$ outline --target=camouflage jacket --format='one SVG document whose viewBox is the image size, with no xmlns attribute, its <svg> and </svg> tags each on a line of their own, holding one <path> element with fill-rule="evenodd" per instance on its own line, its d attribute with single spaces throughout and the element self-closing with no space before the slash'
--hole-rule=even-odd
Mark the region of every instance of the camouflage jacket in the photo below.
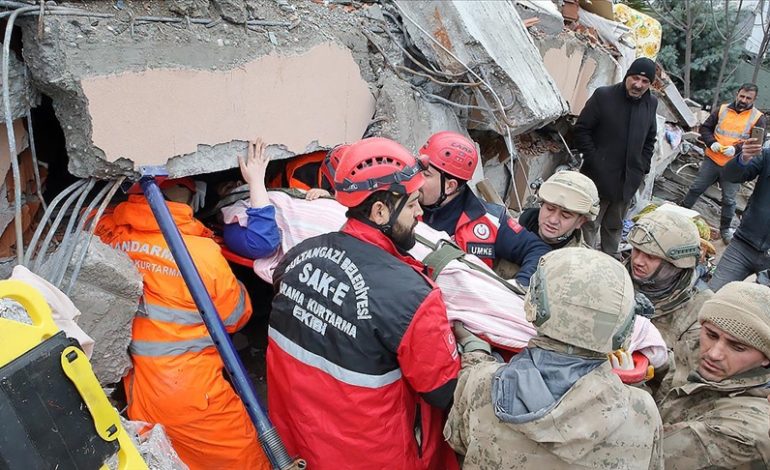
<svg viewBox="0 0 770 470">
<path fill-rule="evenodd" d="M 660 410 L 664 425 L 663 449 L 666 469 L 681 470 L 716 468 L 763 469 L 770 468 L 770 438 L 768 434 L 768 419 L 770 408 L 766 399 L 770 389 L 766 388 L 770 378 L 770 372 L 763 368 L 758 368 L 741 375 L 718 383 L 704 381 L 697 373 L 693 372 L 684 383 L 677 383 L 660 404 Z"/>
<path fill-rule="evenodd" d="M 704 302 L 713 297 L 713 291 L 707 290 L 694 290 L 690 296 L 683 302 L 669 309 L 661 308 L 667 301 L 652 302 L 656 309 L 656 314 L 650 321 L 660 332 L 669 349 L 669 363 L 667 369 L 656 371 L 656 378 L 649 384 L 653 390 L 659 389 L 664 393 L 670 390 L 673 382 L 681 383 L 685 381 L 688 374 L 697 367 L 700 353 L 699 343 L 700 327 L 698 320 L 698 314 Z"/>
<path fill-rule="evenodd" d="M 483 353 L 463 354 L 463 366 L 458 379 L 454 403 L 444 430 L 444 436 L 457 453 L 465 456 L 463 468 L 467 470 L 480 469 L 532 469 L 536 470 L 588 468 L 663 469 L 661 442 L 662 429 L 659 415 L 652 399 L 647 393 L 624 385 L 611 370 L 609 363 L 604 363 L 579 379 L 546 414 L 534 420 L 518 424 L 502 421 L 497 417 L 492 402 L 493 376 L 502 365 Z"/>
</svg>

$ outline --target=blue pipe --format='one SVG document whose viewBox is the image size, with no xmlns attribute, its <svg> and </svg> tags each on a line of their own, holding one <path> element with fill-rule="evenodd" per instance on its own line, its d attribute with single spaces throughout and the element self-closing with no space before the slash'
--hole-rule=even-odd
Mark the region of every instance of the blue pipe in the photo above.
<svg viewBox="0 0 770 470">
<path fill-rule="evenodd" d="M 236 391 L 240 397 L 257 431 L 261 445 L 274 468 L 283 470 L 291 468 L 297 464 L 288 455 L 286 450 L 268 416 L 261 405 L 251 382 L 210 296 L 175 223 L 160 189 L 152 176 L 141 177 L 140 184 L 167 244 L 201 315 L 204 323 L 223 361 L 226 370 Z"/>
</svg>

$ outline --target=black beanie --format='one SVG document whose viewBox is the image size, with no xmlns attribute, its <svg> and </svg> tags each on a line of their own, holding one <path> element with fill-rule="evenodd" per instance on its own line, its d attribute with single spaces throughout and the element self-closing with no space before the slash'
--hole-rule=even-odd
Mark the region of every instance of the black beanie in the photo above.
<svg viewBox="0 0 770 470">
<path fill-rule="evenodd" d="M 656 69 L 656 65 L 652 60 L 648 58 L 643 57 L 635 60 L 631 65 L 626 73 L 625 77 L 633 75 L 641 75 L 647 77 L 651 81 L 655 81 Z"/>
</svg>

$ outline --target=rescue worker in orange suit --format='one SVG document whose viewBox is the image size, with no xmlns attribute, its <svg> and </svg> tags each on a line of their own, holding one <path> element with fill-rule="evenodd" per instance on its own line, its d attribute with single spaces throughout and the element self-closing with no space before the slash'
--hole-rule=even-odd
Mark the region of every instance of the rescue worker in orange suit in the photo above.
<svg viewBox="0 0 770 470">
<path fill-rule="evenodd" d="M 313 470 L 353 468 L 434 469 L 458 469 L 455 455 L 441 436 L 445 412 L 451 404 L 459 366 L 458 354 L 439 289 L 425 274 L 425 266 L 406 253 L 416 242 L 414 230 L 421 212 L 417 193 L 424 180 L 421 164 L 402 146 L 392 140 L 374 137 L 355 142 L 347 148 L 335 172 L 335 199 L 348 208 L 347 221 L 341 230 L 306 240 L 289 251 L 274 273 L 275 294 L 269 321 L 267 360 L 268 395 L 270 416 L 291 455 L 302 456 Z"/>
<path fill-rule="evenodd" d="M 272 189 L 283 188 L 301 189 L 314 195 L 313 200 L 320 195 L 328 196 L 331 192 L 332 188 L 331 182 L 324 176 L 324 163 L 328 155 L 327 151 L 319 151 L 294 157 L 285 162 L 285 168 L 268 182 L 267 187 Z"/>
<path fill-rule="evenodd" d="M 130 419 L 162 424 L 181 459 L 192 469 L 269 469 L 269 463 L 261 449 L 255 430 L 241 401 L 223 375 L 223 364 L 165 241 L 149 205 L 143 195 L 132 195 L 100 221 L 97 232 L 104 242 L 128 254 L 143 277 L 144 294 L 132 327 L 132 339 L 129 349 L 134 367 L 124 381 Z M 235 332 L 249 320 L 252 312 L 250 300 L 244 288 L 236 279 L 207 228 L 193 217 L 190 203 L 195 190 L 194 180 L 188 178 L 164 180 L 160 185 L 174 220 L 228 332 Z"/>
<path fill-rule="evenodd" d="M 475 144 L 465 136 L 451 131 L 443 131 L 432 135 L 422 147 L 419 152 L 429 158 L 430 166 L 423 172 L 426 181 L 420 191 L 420 202 L 424 211 L 423 221 L 433 228 L 447 233 L 465 251 L 478 257 L 492 268 L 495 259 L 501 258 L 516 264 L 520 267 L 513 280 L 522 288 L 526 288 L 541 256 L 550 251 L 550 247 L 536 235 L 528 231 L 509 215 L 506 208 L 501 205 L 485 202 L 478 198 L 467 185 L 473 174 L 479 159 Z"/>
<path fill-rule="evenodd" d="M 736 197 L 741 183 L 734 183 L 724 177 L 724 166 L 742 152 L 742 143 L 751 137 L 751 130 L 755 127 L 766 128 L 766 120 L 762 112 L 753 106 L 758 92 L 758 86 L 749 82 L 741 86 L 733 103 L 723 104 L 709 116 L 700 127 L 701 137 L 706 146 L 705 155 L 696 178 L 682 202 L 683 207 L 692 208 L 702 194 L 715 182 L 719 181 L 722 193 L 720 225 L 720 234 L 724 244 L 729 244 L 733 236 L 731 225 L 736 209 Z"/>
</svg>

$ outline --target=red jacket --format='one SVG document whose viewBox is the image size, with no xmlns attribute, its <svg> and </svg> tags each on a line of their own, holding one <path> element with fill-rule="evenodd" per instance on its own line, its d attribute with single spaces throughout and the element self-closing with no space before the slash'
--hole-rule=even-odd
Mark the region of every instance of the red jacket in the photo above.
<svg viewBox="0 0 770 470">
<path fill-rule="evenodd" d="M 442 437 L 444 409 L 450 406 L 459 366 L 458 355 L 440 291 L 422 272 L 423 265 L 414 259 L 399 253 L 393 243 L 378 230 L 356 220 L 349 220 L 342 231 L 311 238 L 292 249 L 277 268 L 274 278 L 276 293 L 271 314 L 267 356 L 269 409 L 271 418 L 290 452 L 307 460 L 309 469 L 379 468 L 402 469 L 457 469 L 455 456 Z"/>
</svg>

